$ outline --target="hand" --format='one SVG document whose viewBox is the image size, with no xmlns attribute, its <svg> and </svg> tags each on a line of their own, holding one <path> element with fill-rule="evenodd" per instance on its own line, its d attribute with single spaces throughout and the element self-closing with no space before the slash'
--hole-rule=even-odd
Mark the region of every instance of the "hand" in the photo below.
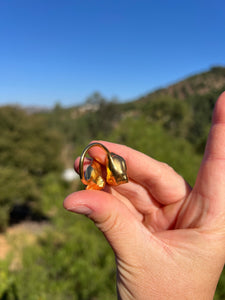
<svg viewBox="0 0 225 300">
<path fill-rule="evenodd" d="M 214 112 L 213 121 L 202 163 L 193 190 L 172 168 L 141 153 L 124 146 L 105 142 L 101 142 L 111 151 L 123 156 L 127 163 L 129 183 L 115 187 L 107 187 L 105 191 L 80 191 L 72 194 L 65 199 L 64 206 L 67 210 L 84 214 L 91 218 L 103 233 L 115 252 L 118 272 L 117 281 L 118 295 L 119 299 L 133 299 L 137 300 L 154 299 L 205 299 L 212 299 L 225 261 L 225 121 L 225 92 L 218 99 Z M 103 165 L 105 162 L 105 153 L 97 146 L 88 151 L 91 156 L 97 158 Z M 75 169 L 78 169 L 79 158 L 75 163 Z"/>
</svg>

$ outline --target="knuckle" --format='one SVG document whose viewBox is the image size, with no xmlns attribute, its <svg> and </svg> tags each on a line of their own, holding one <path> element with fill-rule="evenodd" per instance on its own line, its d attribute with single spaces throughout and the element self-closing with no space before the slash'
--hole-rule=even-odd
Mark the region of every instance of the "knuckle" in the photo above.
<svg viewBox="0 0 225 300">
<path fill-rule="evenodd" d="M 96 226 L 105 234 L 110 233 L 108 232 L 116 231 L 118 229 L 119 225 L 119 219 L 117 214 L 110 214 L 102 220 L 98 222 L 96 222 Z"/>
<path fill-rule="evenodd" d="M 164 162 L 160 163 L 162 164 L 161 167 L 162 165 L 162 169 L 172 172 L 174 172 L 174 169 L 168 164 Z"/>
</svg>

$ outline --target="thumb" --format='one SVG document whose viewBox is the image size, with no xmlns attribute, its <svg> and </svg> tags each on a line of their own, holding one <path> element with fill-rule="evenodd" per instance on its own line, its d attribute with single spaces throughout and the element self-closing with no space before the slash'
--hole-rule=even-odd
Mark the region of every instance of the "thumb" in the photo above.
<svg viewBox="0 0 225 300">
<path fill-rule="evenodd" d="M 93 220 L 96 225 L 103 233 L 110 244 L 116 255 L 122 258 L 123 257 L 127 260 L 130 255 L 133 256 L 132 252 L 136 249 L 138 244 L 139 245 L 143 229 L 141 230 L 140 222 L 135 217 L 129 209 L 124 204 L 111 194 L 101 191 L 96 191 L 86 190 L 76 192 L 68 196 L 64 201 L 64 208 L 75 213 L 83 214 Z"/>
</svg>

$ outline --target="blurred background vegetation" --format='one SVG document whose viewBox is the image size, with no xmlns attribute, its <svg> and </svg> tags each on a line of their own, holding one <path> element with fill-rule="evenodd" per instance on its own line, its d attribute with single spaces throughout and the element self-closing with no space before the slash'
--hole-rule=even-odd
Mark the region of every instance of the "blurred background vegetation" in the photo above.
<svg viewBox="0 0 225 300">
<path fill-rule="evenodd" d="M 200 165 L 210 125 L 213 107 L 218 96 L 225 88 L 225 68 L 216 67 L 207 72 L 195 75 L 165 89 L 162 89 L 128 103 L 120 103 L 114 99 L 106 99 L 98 93 L 91 95 L 83 106 L 64 108 L 58 102 L 52 110 L 41 110 L 8 106 L 0 107 L 0 239 L 0 253 L 4 249 L 1 245 L 6 244 L 7 248 L 0 260 L 0 299 L 20 299 L 42 300 L 49 299 L 101 299 L 116 299 L 114 258 L 111 250 L 101 234 L 87 218 L 66 212 L 62 206 L 63 199 L 70 193 L 80 188 L 79 180 L 70 182 L 64 180 L 61 173 L 66 169 L 72 167 L 75 158 L 92 139 L 102 139 L 127 145 L 169 164 L 193 186 Z M 225 273 L 222 273 L 214 299 L 225 299 Z M 20 231 L 14 230 L 19 226 Z"/>
</svg>

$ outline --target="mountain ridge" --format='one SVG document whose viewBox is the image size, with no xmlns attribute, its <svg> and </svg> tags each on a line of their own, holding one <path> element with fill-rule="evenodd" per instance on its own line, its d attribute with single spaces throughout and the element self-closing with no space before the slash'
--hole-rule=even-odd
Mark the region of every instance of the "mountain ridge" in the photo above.
<svg viewBox="0 0 225 300">
<path fill-rule="evenodd" d="M 165 96 L 169 96 L 177 99 L 184 100 L 192 96 L 196 95 L 200 96 L 212 92 L 223 89 L 225 90 L 225 66 L 215 66 L 206 71 L 189 76 L 166 87 L 158 89 L 134 100 L 136 102 L 146 102 L 159 97 Z"/>
</svg>

